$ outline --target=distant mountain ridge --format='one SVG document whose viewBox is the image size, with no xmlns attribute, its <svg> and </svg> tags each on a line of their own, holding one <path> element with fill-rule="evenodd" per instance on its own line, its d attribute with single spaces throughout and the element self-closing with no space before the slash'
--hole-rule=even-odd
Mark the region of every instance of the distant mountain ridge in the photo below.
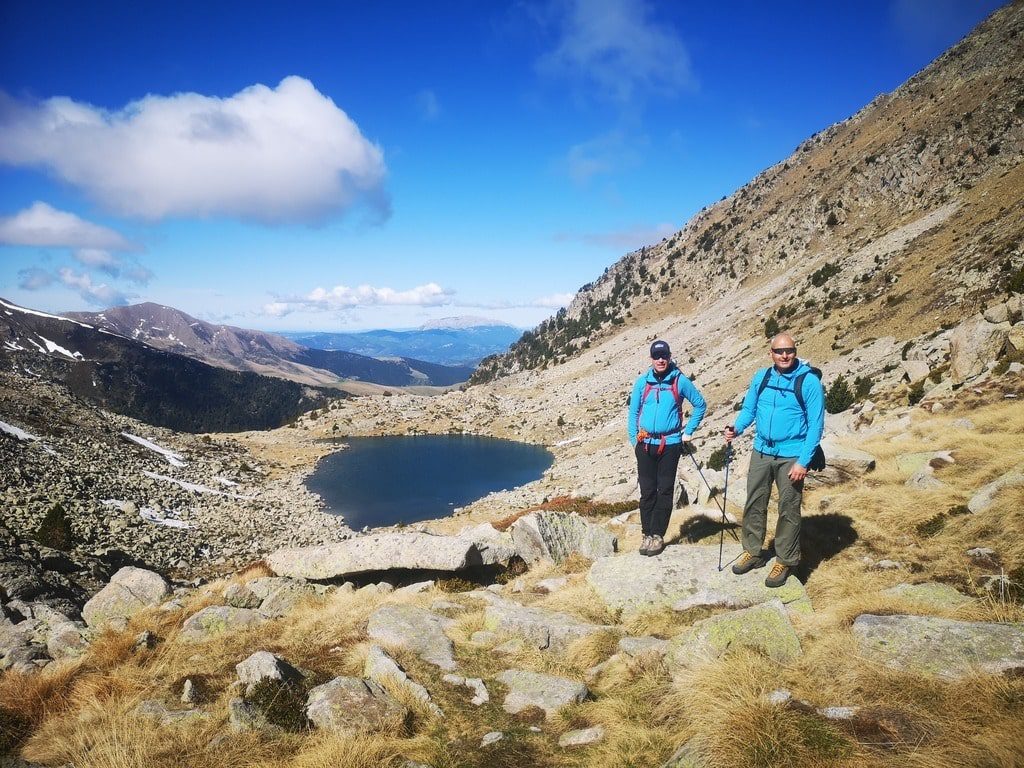
<svg viewBox="0 0 1024 768">
<path fill-rule="evenodd" d="M 159 349 L 87 323 L 28 309 L 0 299 L 0 366 L 18 370 L 31 377 L 57 382 L 88 403 L 153 424 L 187 432 L 237 431 L 280 427 L 304 412 L 327 403 L 341 394 L 251 372 L 232 371 Z"/>
<path fill-rule="evenodd" d="M 208 364 L 231 370 L 248 371 L 318 386 L 334 386 L 346 380 L 354 380 L 387 386 L 449 386 L 465 381 L 473 371 L 470 366 L 447 366 L 399 355 L 387 360 L 350 352 L 312 348 L 278 334 L 208 323 L 172 307 L 147 302 L 133 305 L 110 308 L 98 313 L 70 312 L 64 315 L 162 350 L 184 355 Z"/>
<path fill-rule="evenodd" d="M 521 337 L 523 331 L 510 325 L 496 323 L 479 318 L 445 318 L 411 330 L 374 330 L 359 332 L 289 332 L 280 334 L 298 344 L 322 350 L 340 350 L 373 357 L 405 356 L 438 364 L 474 367 L 485 357 L 506 352 L 511 344 Z"/>
</svg>

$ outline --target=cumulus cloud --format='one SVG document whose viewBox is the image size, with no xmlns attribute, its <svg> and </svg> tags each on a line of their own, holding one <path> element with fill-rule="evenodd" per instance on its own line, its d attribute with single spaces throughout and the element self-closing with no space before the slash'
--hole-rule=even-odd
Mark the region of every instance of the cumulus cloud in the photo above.
<svg viewBox="0 0 1024 768">
<path fill-rule="evenodd" d="M 274 317 L 281 317 L 296 311 L 311 311 L 315 312 L 348 310 L 360 307 L 387 306 L 413 306 L 432 307 L 452 304 L 454 292 L 432 282 L 404 291 L 397 291 L 388 287 L 376 287 L 364 285 L 353 288 L 341 285 L 328 289 L 318 287 L 304 297 L 279 300 L 264 305 L 263 310 L 264 314 Z"/>
<path fill-rule="evenodd" d="M 291 76 L 274 88 L 255 84 L 225 99 L 186 92 L 169 96 L 149 95 L 113 112 L 58 96 L 38 103 L 21 102 L 0 91 L 0 163 L 44 168 L 118 214 L 154 220 L 170 216 L 227 216 L 259 222 L 316 222 L 345 213 L 363 203 L 377 216 L 385 219 L 391 212 L 385 187 L 386 169 L 381 149 L 366 139 L 348 115 L 304 78 Z"/>
<path fill-rule="evenodd" d="M 57 275 L 62 284 L 78 293 L 87 303 L 101 307 L 108 307 L 128 304 L 135 295 L 126 293 L 104 283 L 96 284 L 89 274 L 76 272 L 69 268 L 59 268 Z"/>
<path fill-rule="evenodd" d="M 624 104 L 647 94 L 672 95 L 696 85 L 688 51 L 675 31 L 652 18 L 651 6 L 643 0 L 556 0 L 551 7 L 551 14 L 558 33 L 557 45 L 537 61 L 539 73 L 576 82 L 587 92 Z"/>
<path fill-rule="evenodd" d="M 46 270 L 36 267 L 31 267 L 19 271 L 18 276 L 19 280 L 18 284 L 20 288 L 31 291 L 38 290 L 47 287 L 53 283 L 55 279 L 54 275 Z"/>
<path fill-rule="evenodd" d="M 73 257 L 81 264 L 89 268 L 103 272 L 114 278 L 123 278 L 134 284 L 147 284 L 153 275 L 152 271 L 133 261 L 127 261 L 120 257 L 102 249 L 80 249 L 74 252 Z"/>
<path fill-rule="evenodd" d="M 656 243 L 678 231 L 679 227 L 670 223 L 662 223 L 652 227 L 646 226 L 639 226 L 627 229 L 598 233 L 560 233 L 555 236 L 556 241 L 578 241 L 586 244 L 629 251 L 634 250 L 642 246 Z"/>
<path fill-rule="evenodd" d="M 43 202 L 37 200 L 29 207 L 11 216 L 0 218 L 0 244 L 43 247 L 65 247 L 102 250 L 133 250 L 137 247 L 114 230 L 86 221 L 72 213 L 58 210 Z M 7 141 L 0 136 L 0 147 Z"/>
<path fill-rule="evenodd" d="M 416 97 L 416 101 L 421 117 L 426 121 L 434 121 L 440 116 L 441 108 L 436 93 L 430 89 L 424 89 L 419 91 Z"/>
</svg>

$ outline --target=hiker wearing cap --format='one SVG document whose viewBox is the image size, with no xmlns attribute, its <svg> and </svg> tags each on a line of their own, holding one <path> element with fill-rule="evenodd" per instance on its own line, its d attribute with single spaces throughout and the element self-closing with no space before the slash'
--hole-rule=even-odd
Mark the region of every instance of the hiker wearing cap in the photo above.
<svg viewBox="0 0 1024 768">
<path fill-rule="evenodd" d="M 772 484 L 778 488 L 779 512 L 774 544 L 776 560 L 765 582 L 766 587 L 781 587 L 800 561 L 800 536 L 803 481 L 810 467 L 815 467 L 824 426 L 824 393 L 819 372 L 797 356 L 796 344 L 790 335 L 783 333 L 774 337 L 770 344 L 771 366 L 755 372 L 735 424 L 725 429 L 725 438 L 728 444 L 752 424 L 757 423 L 747 480 L 747 498 L 743 515 L 742 540 L 744 551 L 732 568 L 733 573 L 742 574 L 767 564 L 761 553 L 766 534 L 767 510 Z"/>
<path fill-rule="evenodd" d="M 669 346 L 665 341 L 657 340 L 650 347 L 651 368 L 636 380 L 629 403 L 628 434 L 636 456 L 641 497 L 640 510 L 643 539 L 639 552 L 642 556 L 659 555 L 664 548 L 664 538 L 671 514 L 676 471 L 684 443 L 690 442 L 706 411 L 706 404 L 700 393 L 690 380 L 682 374 L 672 360 Z M 693 411 L 687 423 L 683 426 L 681 406 L 684 399 L 692 403 Z"/>
</svg>

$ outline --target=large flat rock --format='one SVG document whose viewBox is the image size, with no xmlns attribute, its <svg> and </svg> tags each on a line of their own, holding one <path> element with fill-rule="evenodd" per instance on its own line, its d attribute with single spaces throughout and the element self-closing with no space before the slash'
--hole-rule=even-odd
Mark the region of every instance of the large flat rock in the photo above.
<svg viewBox="0 0 1024 768">
<path fill-rule="evenodd" d="M 363 573 L 399 569 L 457 571 L 481 564 L 481 557 L 474 543 L 464 538 L 416 532 L 398 532 L 363 536 L 332 544 L 309 547 L 281 549 L 265 557 L 268 564 L 279 576 L 312 579 L 330 579 Z"/>
<path fill-rule="evenodd" d="M 589 522 L 576 514 L 553 511 L 542 511 L 526 515 L 515 522 L 510 529 L 511 537 L 518 553 L 527 563 L 546 562 L 561 563 L 571 555 L 577 554 L 591 560 L 611 555 L 616 551 L 617 538 L 602 527 Z"/>
<path fill-rule="evenodd" d="M 407 713 L 407 709 L 389 695 L 384 688 L 374 681 L 341 676 L 311 690 L 307 699 L 306 714 L 317 729 L 331 733 L 348 735 L 368 733 L 379 731 L 393 731 L 401 724 Z"/>
<path fill-rule="evenodd" d="M 544 711 L 547 718 L 551 717 L 561 709 L 571 704 L 584 702 L 590 692 L 585 684 L 573 680 L 525 670 L 504 670 L 496 678 L 499 682 L 507 686 L 509 690 L 503 704 L 505 711 L 515 714 L 535 706 Z"/>
<path fill-rule="evenodd" d="M 1024 671 L 1024 624 L 1011 624 L 959 621 L 929 616 L 899 615 L 881 616 L 864 613 L 854 621 L 853 630 L 863 655 L 896 669 L 919 672 L 946 678 L 958 678 L 978 671 L 998 674 Z"/>
<path fill-rule="evenodd" d="M 426 661 L 446 671 L 453 671 L 456 667 L 453 642 L 445 635 L 445 629 L 454 624 L 454 620 L 414 606 L 402 605 L 385 605 L 371 615 L 368 624 L 368 638 L 386 645 L 410 650 Z"/>
<path fill-rule="evenodd" d="M 698 667 L 719 657 L 731 649 L 743 647 L 757 649 L 770 658 L 780 663 L 788 663 L 798 658 L 802 652 L 801 645 L 787 613 L 781 601 L 776 601 L 718 615 L 696 622 L 691 628 L 672 640 L 669 647 L 669 657 L 673 669 Z"/>
<path fill-rule="evenodd" d="M 658 557 L 646 557 L 633 553 L 599 559 L 591 567 L 587 579 L 607 606 L 627 614 L 649 609 L 668 608 L 683 610 L 693 607 L 721 607 L 742 608 L 775 600 L 781 601 L 790 611 L 810 612 L 811 604 L 804 587 L 795 576 L 791 576 L 781 588 L 771 589 L 764 586 L 767 569 L 756 569 L 741 576 L 734 575 L 728 567 L 718 572 L 718 545 L 685 545 L 670 545 Z M 740 554 L 740 545 L 728 540 L 724 548 L 723 563 L 729 563 Z"/>
<path fill-rule="evenodd" d="M 596 633 L 607 631 L 614 631 L 614 627 L 589 623 L 565 613 L 524 606 L 505 600 L 493 599 L 485 610 L 484 623 L 488 630 L 504 632 L 522 637 L 540 650 L 549 650 L 561 653 L 566 651 L 573 642 Z"/>
</svg>

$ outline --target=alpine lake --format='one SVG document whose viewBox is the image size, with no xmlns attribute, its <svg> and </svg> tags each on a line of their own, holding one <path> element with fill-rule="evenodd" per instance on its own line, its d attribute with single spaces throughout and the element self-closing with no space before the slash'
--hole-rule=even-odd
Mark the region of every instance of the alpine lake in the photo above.
<svg viewBox="0 0 1024 768">
<path fill-rule="evenodd" d="M 545 447 L 501 439 L 467 435 L 416 435 L 412 436 L 351 437 L 336 441 L 348 447 L 322 459 L 306 483 L 308 489 L 320 496 L 329 512 L 343 516 L 347 525 L 354 530 L 412 523 L 449 516 L 453 511 L 495 491 L 513 488 L 539 479 L 553 462 L 553 456 Z"/>
</svg>

